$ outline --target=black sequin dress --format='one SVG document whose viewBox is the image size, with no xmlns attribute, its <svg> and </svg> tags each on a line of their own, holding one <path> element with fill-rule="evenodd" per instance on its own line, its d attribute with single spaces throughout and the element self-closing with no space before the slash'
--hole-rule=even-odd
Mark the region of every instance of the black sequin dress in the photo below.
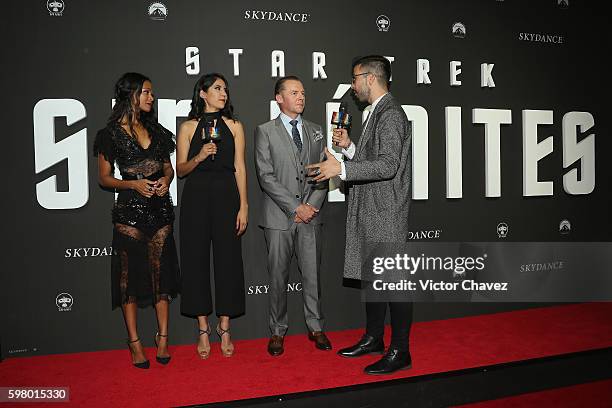
<svg viewBox="0 0 612 408">
<path fill-rule="evenodd" d="M 177 296 L 179 285 L 179 271 L 177 255 L 173 232 L 174 213 L 172 201 L 169 193 L 162 197 L 155 195 L 148 199 L 134 190 L 119 190 L 112 212 L 112 221 L 114 225 L 111 276 L 112 307 L 115 308 L 128 303 L 136 303 L 141 307 L 154 304 L 161 300 L 171 300 Z M 99 131 L 95 139 L 93 153 L 97 158 L 100 153 L 113 167 L 116 162 L 123 179 L 130 180 L 144 178 L 155 181 L 163 176 L 163 165 L 170 161 L 170 155 L 175 148 L 171 132 L 158 124 L 146 125 L 152 142 L 146 150 L 116 122 Z"/>
</svg>

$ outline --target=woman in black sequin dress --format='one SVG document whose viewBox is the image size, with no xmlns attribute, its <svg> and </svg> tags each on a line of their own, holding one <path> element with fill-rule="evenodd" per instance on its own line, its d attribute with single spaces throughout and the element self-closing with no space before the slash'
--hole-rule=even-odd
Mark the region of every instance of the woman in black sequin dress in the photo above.
<svg viewBox="0 0 612 408">
<path fill-rule="evenodd" d="M 213 311 L 210 275 L 210 249 L 212 243 L 215 286 L 214 290 L 215 310 L 219 320 L 215 330 L 221 339 L 221 351 L 224 356 L 230 357 L 234 350 L 229 331 L 230 318 L 242 315 L 245 309 L 244 278 L 240 238 L 247 226 L 248 212 L 246 169 L 244 156 L 245 144 L 244 131 L 241 123 L 234 118 L 227 82 L 222 75 L 214 73 L 205 75 L 199 79 L 195 86 L 188 120 L 183 123 L 177 137 L 177 175 L 187 178 L 182 193 L 180 205 L 180 242 L 182 278 L 181 313 L 197 318 L 199 330 L 197 352 L 201 359 L 209 357 L 210 348 L 209 337 L 211 333 L 207 316 Z M 210 141 L 210 134 L 221 136 L 216 145 Z"/>
<path fill-rule="evenodd" d="M 168 321 L 168 303 L 178 294 L 178 263 L 173 232 L 174 215 L 172 202 L 168 192 L 174 173 L 169 157 L 175 147 L 172 134 L 158 123 L 154 116 L 152 84 L 148 78 L 138 73 L 125 73 L 115 85 L 115 105 L 106 127 L 98 132 L 94 145 L 94 155 L 98 158 L 99 182 L 102 187 L 117 191 L 118 195 L 112 211 L 113 233 L 113 251 L 111 273 L 112 307 L 122 307 L 129 338 L 128 342 L 133 364 L 139 368 L 148 368 L 149 364 L 137 333 L 137 306 L 154 305 L 157 314 L 158 332 L 155 336 L 155 342 L 158 346 L 156 360 L 163 365 L 170 361 L 167 345 Z M 122 176 L 122 180 L 114 178 L 113 171 L 115 161 Z"/>
</svg>

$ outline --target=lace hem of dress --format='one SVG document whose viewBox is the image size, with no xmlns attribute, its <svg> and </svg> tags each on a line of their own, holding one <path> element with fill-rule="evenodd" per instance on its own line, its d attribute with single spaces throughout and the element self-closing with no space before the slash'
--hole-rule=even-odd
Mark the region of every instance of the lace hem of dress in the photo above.
<svg viewBox="0 0 612 408">
<path fill-rule="evenodd" d="M 154 305 L 160 301 L 170 301 L 176 297 L 176 287 L 161 287 L 161 275 L 164 252 L 168 239 L 172 237 L 172 225 L 164 225 L 149 235 L 135 227 L 116 222 L 115 227 L 114 257 L 118 258 L 113 271 L 119 290 L 115 293 L 113 301 L 114 306 L 136 303 L 140 306 Z M 170 274 L 174 272 L 171 265 L 165 265 L 166 269 L 165 273 Z"/>
<path fill-rule="evenodd" d="M 122 301 L 122 305 L 133 304 L 137 304 L 140 306 L 147 306 L 151 303 L 156 304 L 162 301 L 166 301 L 170 303 L 173 301 L 174 297 L 169 294 L 160 294 L 151 299 L 147 298 L 145 299 L 139 298 L 135 296 L 128 296 Z"/>
</svg>

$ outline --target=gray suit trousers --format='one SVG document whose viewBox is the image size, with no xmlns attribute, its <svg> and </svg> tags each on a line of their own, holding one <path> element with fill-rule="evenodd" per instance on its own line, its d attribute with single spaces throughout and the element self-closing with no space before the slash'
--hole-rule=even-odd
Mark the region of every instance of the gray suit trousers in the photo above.
<svg viewBox="0 0 612 408">
<path fill-rule="evenodd" d="M 321 250 L 321 225 L 295 223 L 287 230 L 263 228 L 268 252 L 268 269 L 270 277 L 269 304 L 269 324 L 272 334 L 284 336 L 288 328 L 287 299 L 287 289 L 291 260 L 294 253 L 297 257 L 298 267 L 302 277 L 302 288 L 304 312 L 307 327 L 311 331 L 323 331 L 324 321 L 320 305 L 320 288 L 319 269 Z"/>
</svg>

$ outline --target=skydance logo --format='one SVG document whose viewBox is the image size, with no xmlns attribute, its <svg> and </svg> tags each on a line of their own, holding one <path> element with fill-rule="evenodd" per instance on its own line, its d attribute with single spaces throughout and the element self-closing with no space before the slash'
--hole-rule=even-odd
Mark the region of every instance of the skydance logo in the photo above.
<svg viewBox="0 0 612 408">
<path fill-rule="evenodd" d="M 256 20 L 276 22 L 304 23 L 309 23 L 310 14 L 305 13 L 289 12 L 274 11 L 262 10 L 245 10 L 243 15 L 245 20 Z"/>
</svg>

